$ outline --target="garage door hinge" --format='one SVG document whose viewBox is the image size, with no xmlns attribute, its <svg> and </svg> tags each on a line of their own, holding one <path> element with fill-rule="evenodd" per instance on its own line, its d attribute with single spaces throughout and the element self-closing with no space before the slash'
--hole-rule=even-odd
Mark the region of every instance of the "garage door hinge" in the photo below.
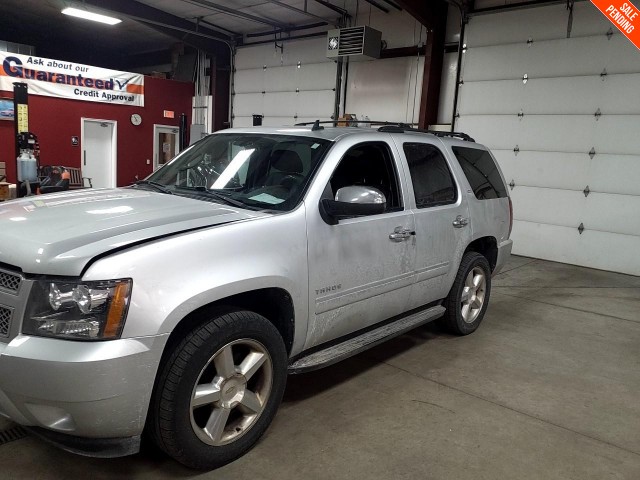
<svg viewBox="0 0 640 480">
<path fill-rule="evenodd" d="M 513 190 L 514 186 L 515 188 L 515 183 L 513 179 L 512 179 L 510 183 L 509 184 L 510 189 Z"/>
<path fill-rule="evenodd" d="M 527 46 L 530 47 L 533 43 L 534 42 L 532 38 L 530 36 L 527 41 Z"/>
<path fill-rule="evenodd" d="M 610 27 L 606 34 L 606 35 L 608 39 L 609 40 L 610 40 L 614 33 L 613 29 L 611 28 L 613 27 Z"/>
<path fill-rule="evenodd" d="M 589 197 L 588 196 L 590 192 L 589 186 L 587 185 L 583 191 L 583 192 L 585 196 L 585 197 Z"/>
<path fill-rule="evenodd" d="M 524 114 L 523 110 L 520 110 L 520 111 L 517 115 L 520 120 L 522 120 L 523 116 L 524 118 Z"/>
<path fill-rule="evenodd" d="M 593 146 L 592 148 L 588 153 L 591 159 L 593 159 L 596 154 L 595 148 Z"/>
<path fill-rule="evenodd" d="M 584 225 L 585 224 L 581 223 L 578 228 L 579 234 L 581 235 L 585 229 Z"/>
<path fill-rule="evenodd" d="M 520 150 L 518 145 L 516 145 L 516 146 L 513 150 L 516 156 L 517 156 Z"/>
<path fill-rule="evenodd" d="M 601 72 L 600 76 L 603 81 L 605 80 L 607 75 L 608 75 L 606 68 Z"/>
<path fill-rule="evenodd" d="M 528 78 L 529 78 L 527 73 L 525 73 L 522 78 L 523 84 L 526 84 L 528 82 Z"/>
<path fill-rule="evenodd" d="M 602 115 L 600 108 L 598 108 L 594 115 L 596 119 L 597 122 Z"/>
</svg>

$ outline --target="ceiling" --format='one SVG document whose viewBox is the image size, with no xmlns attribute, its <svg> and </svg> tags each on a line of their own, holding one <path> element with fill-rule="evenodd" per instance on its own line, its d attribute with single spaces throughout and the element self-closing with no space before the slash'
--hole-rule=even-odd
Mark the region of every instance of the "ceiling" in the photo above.
<svg viewBox="0 0 640 480">
<path fill-rule="evenodd" d="M 238 45 L 249 41 L 272 40 L 277 37 L 323 32 L 335 26 L 346 25 L 359 9 L 387 13 L 413 7 L 426 9 L 427 0 L 10 0 L 1 0 L 0 39 L 33 46 L 38 56 L 114 68 L 126 69 L 138 65 L 151 65 L 170 61 L 170 50 L 176 43 L 183 43 L 204 50 L 228 54 L 229 49 L 225 43 Z M 110 26 L 62 15 L 60 10 L 69 6 L 104 13 L 122 19 L 122 23 Z"/>
</svg>

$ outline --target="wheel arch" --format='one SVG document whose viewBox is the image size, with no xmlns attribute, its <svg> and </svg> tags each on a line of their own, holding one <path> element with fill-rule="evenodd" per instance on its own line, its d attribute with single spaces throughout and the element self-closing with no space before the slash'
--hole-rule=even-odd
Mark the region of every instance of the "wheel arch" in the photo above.
<svg viewBox="0 0 640 480">
<path fill-rule="evenodd" d="M 467 247 L 463 253 L 472 252 L 476 252 L 481 254 L 488 260 L 492 273 L 496 266 L 498 257 L 498 250 L 496 237 L 491 236 L 485 236 L 473 240 Z"/>
</svg>

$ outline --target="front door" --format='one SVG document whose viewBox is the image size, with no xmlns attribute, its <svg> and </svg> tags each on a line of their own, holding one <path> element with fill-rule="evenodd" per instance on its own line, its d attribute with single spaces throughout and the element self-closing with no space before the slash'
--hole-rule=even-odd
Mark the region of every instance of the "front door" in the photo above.
<svg viewBox="0 0 640 480">
<path fill-rule="evenodd" d="M 111 188 L 116 186 L 116 151 L 115 140 L 116 122 L 105 120 L 82 119 L 82 158 L 81 162 L 82 176 L 91 179 L 91 183 L 94 188 Z"/>
<path fill-rule="evenodd" d="M 316 180 L 322 184 L 313 191 L 324 191 L 308 202 L 307 209 L 310 300 L 310 320 L 306 348 L 332 340 L 377 323 L 405 311 L 411 292 L 416 249 L 413 214 L 404 202 L 405 182 L 403 172 L 398 170 L 392 155 L 394 147 L 385 141 L 357 143 L 346 150 L 337 166 L 325 165 Z M 321 218 L 318 207 L 320 198 L 334 198 L 339 188 L 353 185 L 369 186 L 380 190 L 387 198 L 387 211 L 383 214 L 342 219 L 337 225 L 329 225 Z M 393 234 L 401 230 L 409 233 L 404 237 Z"/>
</svg>

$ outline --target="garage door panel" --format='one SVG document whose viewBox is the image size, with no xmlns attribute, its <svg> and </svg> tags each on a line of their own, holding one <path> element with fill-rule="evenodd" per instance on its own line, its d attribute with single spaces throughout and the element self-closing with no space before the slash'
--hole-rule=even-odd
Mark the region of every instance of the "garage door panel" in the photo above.
<svg viewBox="0 0 640 480">
<path fill-rule="evenodd" d="M 234 93 L 260 93 L 263 91 L 264 77 L 263 69 L 259 69 L 237 70 L 234 79 Z"/>
<path fill-rule="evenodd" d="M 281 67 L 277 67 L 267 68 L 264 72 L 264 85 L 269 86 L 269 91 L 274 92 L 294 92 L 296 88 L 296 78 L 297 68 L 294 66 L 283 66 Z"/>
<path fill-rule="evenodd" d="M 521 186 L 542 187 L 570 190 L 581 191 L 589 184 L 591 165 L 592 161 L 587 154 L 567 154 L 555 152 L 521 151 L 516 156 L 512 150 L 492 150 L 503 172 L 507 183 L 513 180 L 517 188 Z"/>
<path fill-rule="evenodd" d="M 269 92 L 264 94 L 264 110 L 263 110 L 265 117 L 288 116 L 293 117 L 296 113 L 296 104 L 297 100 L 295 92 Z"/>
<path fill-rule="evenodd" d="M 253 117 L 247 116 L 240 116 L 236 115 L 235 114 L 233 123 L 235 128 L 241 128 L 253 126 Z"/>
<path fill-rule="evenodd" d="M 620 35 L 609 38 L 605 36 L 574 38 L 535 42 L 529 47 L 526 43 L 474 48 L 468 48 L 464 60 L 463 81 L 518 79 L 527 74 L 530 79 L 566 76 L 599 75 L 606 68 L 608 74 L 633 73 L 640 73 L 640 61 L 634 46 L 624 37 Z"/>
<path fill-rule="evenodd" d="M 576 228 L 524 222 L 515 220 L 513 227 L 512 237 L 514 241 L 513 250 L 514 254 L 607 270 L 611 270 L 634 275 L 640 275 L 640 267 L 633 257 L 634 253 L 640 250 L 640 237 L 588 230 L 584 231 L 581 236 Z"/>
<path fill-rule="evenodd" d="M 524 106 L 523 100 L 526 86 L 520 80 L 502 80 L 491 82 L 466 82 L 459 88 L 459 112 L 464 115 L 491 114 L 517 114 Z"/>
<path fill-rule="evenodd" d="M 301 90 L 331 90 L 335 88 L 336 66 L 334 63 L 323 63 L 319 64 L 309 64 L 303 65 L 298 69 L 296 67 L 296 86 L 301 88 Z"/>
<path fill-rule="evenodd" d="M 523 14 L 521 10 L 506 12 L 490 15 L 472 17 L 468 25 L 467 44 L 474 47 L 510 43 L 525 42 L 530 38 L 537 41 L 566 38 L 569 15 L 565 5 L 554 5 L 533 10 L 526 13 L 526 21 L 523 21 Z M 611 26 L 610 22 L 589 2 L 574 3 L 571 37 L 578 37 L 600 35 L 605 35 Z"/>
<path fill-rule="evenodd" d="M 477 115 L 475 116 L 461 116 L 456 123 L 456 130 L 470 134 L 478 142 L 485 145 L 491 149 L 506 150 L 512 150 L 518 143 L 520 124 L 517 120 L 517 116 L 493 115 Z"/>
<path fill-rule="evenodd" d="M 618 195 L 602 193 L 590 193 L 586 199 L 586 209 L 583 213 L 583 220 L 585 228 L 596 230 L 621 234 L 640 236 L 640 197 L 627 195 Z"/>
<path fill-rule="evenodd" d="M 580 223 L 587 203 L 587 198 L 580 192 L 548 188 L 518 186 L 511 191 L 515 219 L 538 223 L 545 223 L 557 225 L 577 227 Z"/>
<path fill-rule="evenodd" d="M 330 91 L 308 91 L 310 92 L 301 91 L 298 96 L 297 105 L 297 113 L 299 117 L 308 117 L 317 114 L 323 117 L 329 117 L 332 115 L 334 108 L 335 96 L 334 92 L 329 90 Z"/>
<path fill-rule="evenodd" d="M 565 5 L 556 5 L 545 8 L 535 9 L 526 16 L 526 23 L 522 21 L 522 11 L 513 11 L 490 15 L 472 17 L 468 25 L 468 32 L 466 38 L 467 44 L 472 47 L 510 43 L 526 43 L 530 37 L 536 40 L 554 39 L 566 37 L 568 14 Z"/>
<path fill-rule="evenodd" d="M 263 96 L 260 92 L 256 94 L 238 94 L 234 95 L 233 105 L 234 115 L 241 116 L 250 116 L 254 114 L 263 114 Z"/>
<path fill-rule="evenodd" d="M 597 154 L 591 163 L 591 167 L 589 174 L 588 185 L 592 191 L 633 195 L 640 195 L 640 152 L 636 155 L 619 155 Z"/>
</svg>

